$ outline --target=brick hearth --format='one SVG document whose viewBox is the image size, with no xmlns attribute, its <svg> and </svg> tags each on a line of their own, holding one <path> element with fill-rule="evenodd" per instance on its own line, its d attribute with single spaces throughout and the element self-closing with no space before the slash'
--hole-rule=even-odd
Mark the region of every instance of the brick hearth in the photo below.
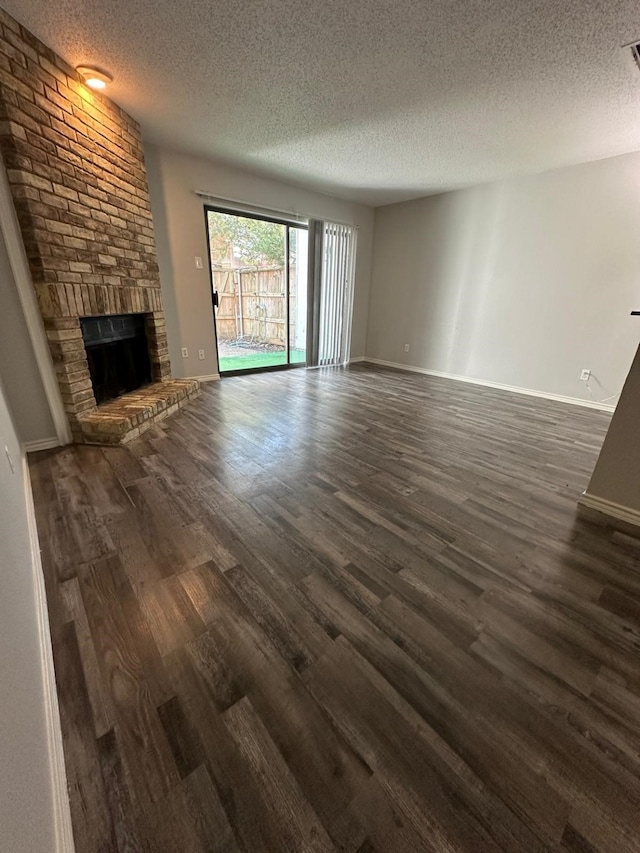
<svg viewBox="0 0 640 853">
<path fill-rule="evenodd" d="M 140 129 L 135 121 L 111 101 L 87 88 L 74 69 L 0 8 L 0 146 L 28 258 L 32 279 L 74 440 L 113 443 L 131 438 L 135 431 L 176 410 L 198 393 L 198 382 L 172 382 L 152 219 Z M 153 384 L 140 392 L 97 407 L 80 327 L 80 318 L 136 313 L 144 315 Z M 137 407 L 134 417 L 128 413 L 134 403 Z"/>
<path fill-rule="evenodd" d="M 200 389 L 197 380 L 169 380 L 161 383 L 155 383 L 135 391 L 125 394 L 86 413 L 79 416 L 84 443 L 107 444 L 123 444 L 137 437 L 148 428 L 176 412 L 198 395 Z"/>
</svg>

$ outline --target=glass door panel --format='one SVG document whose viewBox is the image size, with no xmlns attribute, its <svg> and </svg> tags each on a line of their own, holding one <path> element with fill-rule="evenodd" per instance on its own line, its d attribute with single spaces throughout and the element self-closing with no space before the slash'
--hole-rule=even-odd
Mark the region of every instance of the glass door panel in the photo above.
<svg viewBox="0 0 640 853">
<path fill-rule="evenodd" d="M 214 299 L 219 368 L 221 373 L 267 368 L 288 364 L 288 262 L 287 251 L 289 226 L 283 223 L 208 209 L 207 218 L 211 270 Z"/>
<path fill-rule="evenodd" d="M 290 226 L 289 231 L 289 331 L 290 363 L 306 364 L 307 314 L 308 255 L 308 230 Z"/>
</svg>

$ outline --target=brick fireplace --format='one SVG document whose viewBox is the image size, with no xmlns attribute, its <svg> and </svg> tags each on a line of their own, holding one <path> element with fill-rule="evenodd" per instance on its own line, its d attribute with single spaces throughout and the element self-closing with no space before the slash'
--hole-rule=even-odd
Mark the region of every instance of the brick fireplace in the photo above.
<svg viewBox="0 0 640 853">
<path fill-rule="evenodd" d="M 74 440 L 99 443 L 123 443 L 184 405 L 200 392 L 197 381 L 172 379 L 140 128 L 135 121 L 114 103 L 87 88 L 72 67 L 0 9 L 0 145 L 42 318 Z M 98 318 L 135 318 L 127 321 L 144 330 L 150 381 L 97 405 L 81 319 Z M 105 348 L 102 359 L 117 351 Z"/>
</svg>

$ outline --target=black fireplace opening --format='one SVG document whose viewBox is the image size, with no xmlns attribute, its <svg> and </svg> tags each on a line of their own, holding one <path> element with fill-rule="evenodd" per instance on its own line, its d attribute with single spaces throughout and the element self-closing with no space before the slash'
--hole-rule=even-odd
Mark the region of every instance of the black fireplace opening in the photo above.
<svg viewBox="0 0 640 853">
<path fill-rule="evenodd" d="M 151 368 L 145 326 L 145 315 L 137 314 L 81 318 L 80 322 L 96 403 L 100 404 L 116 398 L 123 394 L 137 389 L 151 382 Z"/>
</svg>

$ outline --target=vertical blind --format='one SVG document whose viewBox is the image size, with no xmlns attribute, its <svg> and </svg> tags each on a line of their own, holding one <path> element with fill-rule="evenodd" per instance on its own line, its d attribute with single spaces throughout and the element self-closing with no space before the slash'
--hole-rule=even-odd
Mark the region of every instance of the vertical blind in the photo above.
<svg viewBox="0 0 640 853">
<path fill-rule="evenodd" d="M 357 233 L 357 228 L 336 223 L 324 222 L 322 226 L 320 288 L 317 364 L 322 366 L 329 365 L 340 365 L 348 362 L 350 354 Z"/>
</svg>

